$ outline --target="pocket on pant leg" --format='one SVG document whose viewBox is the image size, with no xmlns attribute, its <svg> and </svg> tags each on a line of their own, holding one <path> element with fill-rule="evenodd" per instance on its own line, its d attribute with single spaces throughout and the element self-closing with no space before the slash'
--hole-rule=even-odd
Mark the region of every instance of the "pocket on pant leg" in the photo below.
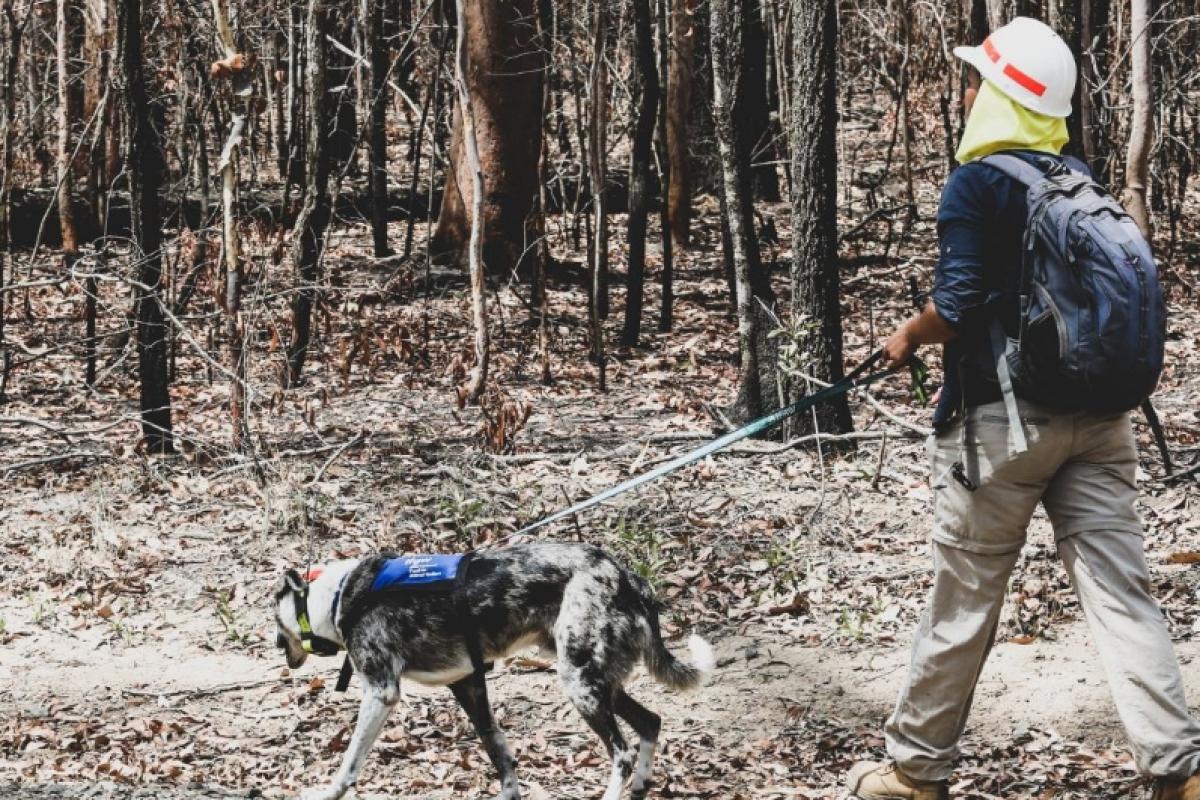
<svg viewBox="0 0 1200 800">
<path fill-rule="evenodd" d="M 1046 430 L 1037 425 L 1041 420 L 1032 409 L 1022 408 L 1022 415 L 1031 444 L 1029 452 L 1010 456 L 1008 419 L 1002 402 L 971 409 L 965 445 L 961 431 L 955 438 L 939 438 L 935 444 L 933 459 L 935 470 L 947 474 L 934 491 L 934 538 L 941 543 L 984 554 L 1001 554 L 1016 551 L 1024 544 L 1027 525 L 1054 470 L 1046 448 L 1054 443 L 1047 435 L 1051 420 L 1046 419 Z M 953 466 L 960 458 L 977 488 L 972 492 L 953 477 Z"/>
</svg>

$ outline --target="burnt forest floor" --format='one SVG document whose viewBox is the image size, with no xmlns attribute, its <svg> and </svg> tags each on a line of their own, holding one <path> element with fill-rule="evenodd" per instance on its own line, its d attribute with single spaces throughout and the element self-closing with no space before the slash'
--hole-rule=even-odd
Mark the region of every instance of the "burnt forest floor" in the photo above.
<svg viewBox="0 0 1200 800">
<path fill-rule="evenodd" d="M 460 285 L 425 290 L 422 265 L 370 259 L 365 227 L 336 227 L 325 264 L 330 277 L 305 384 L 284 393 L 275 388 L 291 273 L 256 255 L 246 302 L 250 329 L 268 331 L 250 342 L 251 458 L 229 451 L 228 380 L 204 352 L 223 358 L 220 339 L 205 340 L 214 318 L 198 304 L 177 347 L 173 398 L 181 455 L 150 458 L 139 451 L 133 351 L 119 339 L 129 292 L 117 282 L 101 283 L 107 370 L 94 393 L 82 389 L 79 286 L 33 288 L 28 323 L 19 304 L 10 309 L 7 336 L 19 346 L 0 417 L 0 676 L 0 796 L 30 798 L 291 796 L 332 776 L 352 728 L 360 688 L 331 692 L 337 661 L 315 659 L 290 675 L 273 645 L 270 593 L 285 566 L 382 550 L 445 551 L 496 544 L 515 528 L 698 443 L 717 430 L 711 412 L 734 398 L 736 336 L 726 303 L 713 199 L 699 198 L 696 245 L 678 261 L 675 329 L 657 333 L 659 247 L 653 233 L 643 346 L 611 353 L 608 392 L 600 393 L 586 356 L 586 296 L 581 286 L 551 281 L 552 386 L 540 385 L 535 330 L 519 289 L 499 284 L 491 299 L 497 390 L 488 399 L 488 416 L 456 404 L 454 388 L 470 361 L 469 301 Z M 655 796 L 699 798 L 837 798 L 847 765 L 882 753 L 881 727 L 905 673 L 910 639 L 930 583 L 926 542 L 930 497 L 920 435 L 930 412 L 914 403 L 906 380 L 895 379 L 852 401 L 861 441 L 851 451 L 746 443 L 539 536 L 594 542 L 616 552 L 657 586 L 675 648 L 691 629 L 715 642 L 721 665 L 711 685 L 689 696 L 660 691 L 640 674 L 630 689 L 665 717 Z M 998 646 L 985 670 L 954 790 L 956 797 L 1148 797 L 1134 771 L 1080 612 L 1039 514 L 1012 584 Z M 607 779 L 607 758 L 555 685 L 553 666 L 532 652 L 498 667 L 490 682 L 497 715 L 517 754 L 527 797 L 598 797 Z M 496 791 L 485 757 L 447 692 L 408 686 L 409 693 L 369 759 L 358 789 L 363 798 L 484 798 Z M 1148 551 L 1155 591 L 1170 621 L 1193 702 L 1200 706 L 1200 492 L 1194 479 L 1169 483 L 1139 421 Z M 932 188 L 909 234 L 880 250 L 890 218 L 847 239 L 845 256 L 882 255 L 875 263 L 844 271 L 847 361 L 859 361 L 908 310 L 908 275 L 927 285 L 932 263 Z M 1178 255 L 1170 282 L 1173 337 L 1159 407 L 1182 465 L 1200 460 L 1196 347 L 1200 310 L 1185 281 L 1197 268 L 1194 252 Z M 785 205 L 764 208 L 780 238 L 764 247 L 784 295 L 790 238 Z M 610 344 L 622 324 L 624 252 L 616 235 Z M 566 219 L 553 219 L 549 230 L 561 259 L 573 257 Z M 487 451 L 503 434 L 512 438 L 508 454 Z"/>
</svg>

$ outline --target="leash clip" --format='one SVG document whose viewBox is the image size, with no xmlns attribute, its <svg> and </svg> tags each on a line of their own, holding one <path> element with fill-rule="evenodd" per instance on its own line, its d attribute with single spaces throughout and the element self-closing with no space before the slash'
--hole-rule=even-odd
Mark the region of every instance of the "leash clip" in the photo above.
<svg viewBox="0 0 1200 800">
<path fill-rule="evenodd" d="M 978 484 L 972 480 L 967 474 L 964 465 L 961 460 L 955 462 L 951 468 L 951 473 L 955 480 L 969 492 L 975 492 L 978 488 Z"/>
</svg>

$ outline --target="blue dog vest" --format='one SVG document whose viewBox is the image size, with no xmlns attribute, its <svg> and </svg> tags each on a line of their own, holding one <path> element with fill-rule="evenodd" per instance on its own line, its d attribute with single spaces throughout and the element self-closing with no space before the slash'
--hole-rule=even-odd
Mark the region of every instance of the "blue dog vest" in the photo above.
<svg viewBox="0 0 1200 800">
<path fill-rule="evenodd" d="M 436 589 L 451 588 L 455 582 L 463 555 L 413 555 L 399 557 L 386 560 L 376 576 L 372 585 L 372 591 L 415 589 Z"/>
</svg>

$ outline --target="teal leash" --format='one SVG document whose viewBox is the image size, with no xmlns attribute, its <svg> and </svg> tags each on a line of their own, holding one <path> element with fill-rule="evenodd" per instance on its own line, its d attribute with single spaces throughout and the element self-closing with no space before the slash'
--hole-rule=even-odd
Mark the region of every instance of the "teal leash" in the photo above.
<svg viewBox="0 0 1200 800">
<path fill-rule="evenodd" d="M 883 358 L 883 350 L 878 350 L 840 381 L 766 415 L 657 467 L 612 487 L 594 496 L 528 525 L 511 534 L 507 538 L 525 534 L 598 505 L 640 486 L 672 473 L 730 445 L 776 426 L 784 421 L 821 403 L 860 387 L 867 386 L 893 374 L 904 365 L 893 366 L 873 372 L 867 372 Z"/>
</svg>

